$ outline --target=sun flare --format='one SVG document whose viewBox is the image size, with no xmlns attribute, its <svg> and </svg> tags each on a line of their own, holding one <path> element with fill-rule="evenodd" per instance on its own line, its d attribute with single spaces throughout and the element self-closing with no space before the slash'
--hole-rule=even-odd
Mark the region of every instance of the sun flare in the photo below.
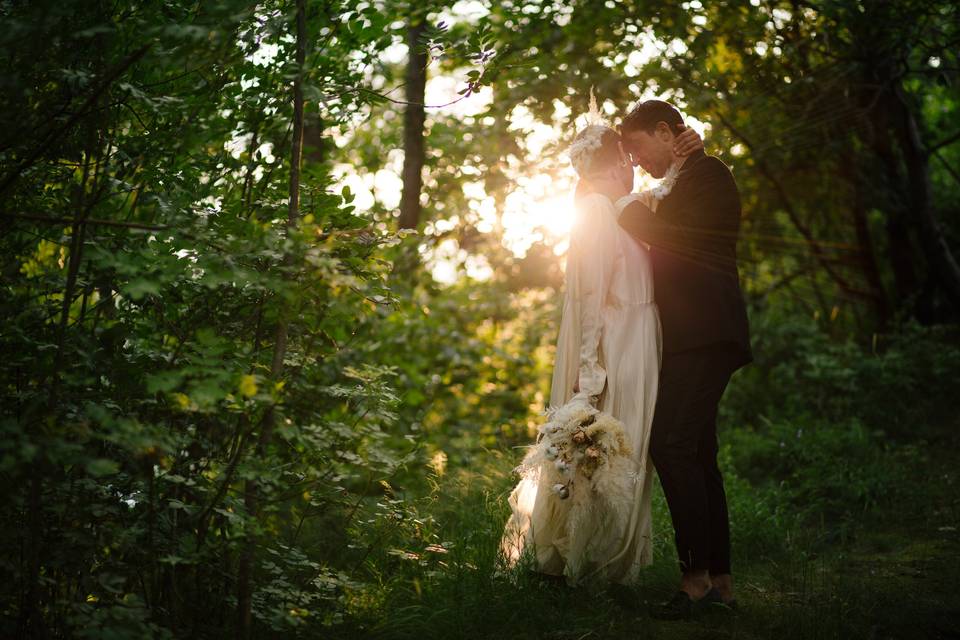
<svg viewBox="0 0 960 640">
<path fill-rule="evenodd" d="M 529 213 L 532 227 L 543 227 L 556 239 L 563 239 L 569 234 L 574 218 L 574 208 L 570 196 L 556 196 L 548 199 L 534 202 Z"/>
<path fill-rule="evenodd" d="M 572 195 L 564 190 L 552 190 L 548 188 L 518 190 L 507 197 L 507 206 L 502 219 L 505 245 L 512 250 L 515 255 L 523 256 L 533 243 L 542 242 L 553 245 L 558 255 L 564 251 L 567 245 L 566 241 L 573 224 L 575 212 Z"/>
</svg>

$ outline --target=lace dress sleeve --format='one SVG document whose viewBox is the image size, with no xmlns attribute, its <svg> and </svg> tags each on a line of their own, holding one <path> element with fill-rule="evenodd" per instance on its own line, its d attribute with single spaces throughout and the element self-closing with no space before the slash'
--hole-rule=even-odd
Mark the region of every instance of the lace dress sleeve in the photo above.
<svg viewBox="0 0 960 640">
<path fill-rule="evenodd" d="M 618 254 L 617 243 L 618 228 L 616 211 L 608 198 L 600 195 L 592 195 L 582 199 L 578 206 L 578 215 L 571 234 L 568 271 L 576 283 L 576 297 L 573 312 L 578 314 L 580 330 L 580 342 L 578 371 L 580 391 L 571 398 L 595 404 L 605 385 L 607 373 L 604 366 L 601 345 L 603 330 L 603 310 Z"/>
</svg>

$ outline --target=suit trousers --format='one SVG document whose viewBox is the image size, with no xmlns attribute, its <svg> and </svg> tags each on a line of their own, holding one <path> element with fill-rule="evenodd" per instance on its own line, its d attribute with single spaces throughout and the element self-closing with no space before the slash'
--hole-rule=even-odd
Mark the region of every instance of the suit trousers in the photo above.
<svg viewBox="0 0 960 640">
<path fill-rule="evenodd" d="M 682 571 L 707 570 L 714 574 L 730 573 L 730 541 L 728 511 L 722 476 L 717 461 L 718 448 L 716 420 L 719 402 L 734 371 L 742 359 L 736 345 L 732 343 L 718 343 L 695 349 L 663 354 L 659 389 L 651 433 L 650 454 L 661 482 L 675 530 L 675 542 Z"/>
</svg>

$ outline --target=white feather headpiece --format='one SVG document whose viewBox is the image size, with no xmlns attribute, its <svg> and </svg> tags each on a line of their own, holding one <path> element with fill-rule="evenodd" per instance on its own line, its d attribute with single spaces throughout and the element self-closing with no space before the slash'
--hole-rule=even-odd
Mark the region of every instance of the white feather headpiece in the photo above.
<svg viewBox="0 0 960 640">
<path fill-rule="evenodd" d="M 568 156 L 572 165 L 579 175 L 583 176 L 589 171 L 595 152 L 601 148 L 603 133 L 614 130 L 606 124 L 598 108 L 596 99 L 591 86 L 589 109 L 586 120 L 587 126 L 577 134 L 568 151 Z"/>
</svg>

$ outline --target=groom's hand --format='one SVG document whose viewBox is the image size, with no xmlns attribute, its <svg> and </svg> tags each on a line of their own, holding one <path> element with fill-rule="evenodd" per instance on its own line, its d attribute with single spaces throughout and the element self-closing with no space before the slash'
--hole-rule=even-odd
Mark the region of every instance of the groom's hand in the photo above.
<svg viewBox="0 0 960 640">
<path fill-rule="evenodd" d="M 685 157 L 696 151 L 704 149 L 703 141 L 695 130 L 684 125 L 676 125 L 684 130 L 675 137 L 673 151 L 676 156 Z"/>
</svg>

